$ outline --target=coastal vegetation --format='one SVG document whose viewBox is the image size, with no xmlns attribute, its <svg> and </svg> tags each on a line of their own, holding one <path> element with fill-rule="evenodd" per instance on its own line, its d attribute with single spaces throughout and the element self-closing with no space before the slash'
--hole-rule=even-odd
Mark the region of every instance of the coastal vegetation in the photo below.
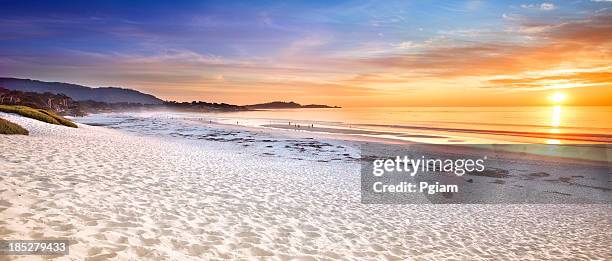
<svg viewBox="0 0 612 261">
<path fill-rule="evenodd" d="M 52 124 L 66 126 L 70 127 L 77 128 L 77 125 L 70 121 L 60 116 L 53 112 L 48 111 L 43 109 L 37 109 L 25 106 L 15 105 L 0 105 L 0 111 L 2 112 L 19 114 L 19 115 Z"/>
<path fill-rule="evenodd" d="M 42 93 L 18 91 L 19 90 L 11 90 L 0 87 L 0 105 L 16 105 L 25 106 L 37 109 L 42 109 L 53 112 L 57 114 L 66 115 L 81 116 L 85 114 L 78 102 L 74 101 L 72 98 L 63 94 L 56 94 L 48 92 Z"/>
<path fill-rule="evenodd" d="M 28 135 L 29 133 L 26 129 L 17 124 L 4 119 L 0 118 L 0 134 L 7 134 L 11 135 L 15 134 L 22 135 Z"/>
</svg>

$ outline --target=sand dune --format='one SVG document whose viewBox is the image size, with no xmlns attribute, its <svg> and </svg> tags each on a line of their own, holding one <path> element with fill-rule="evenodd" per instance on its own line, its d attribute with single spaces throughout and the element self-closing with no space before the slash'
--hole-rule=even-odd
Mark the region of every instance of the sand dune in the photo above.
<svg viewBox="0 0 612 261">
<path fill-rule="evenodd" d="M 266 156 L 226 146 L 211 140 L 183 141 L 135 135 L 102 127 L 82 125 L 77 129 L 51 125 L 8 114 L 0 114 L 4 118 L 19 123 L 30 131 L 31 136 L 0 136 L 0 239 L 31 239 L 66 238 L 71 240 L 70 254 L 57 260 L 156 259 L 192 260 L 213 259 L 313 260 L 340 259 L 360 260 L 449 259 L 547 259 L 558 258 L 581 259 L 608 259 L 612 254 L 609 244 L 612 240 L 612 207 L 608 205 L 363 205 L 359 197 L 359 166 L 357 162 L 305 160 Z M 26 260 L 32 257 L 22 256 L 11 259 Z"/>
</svg>

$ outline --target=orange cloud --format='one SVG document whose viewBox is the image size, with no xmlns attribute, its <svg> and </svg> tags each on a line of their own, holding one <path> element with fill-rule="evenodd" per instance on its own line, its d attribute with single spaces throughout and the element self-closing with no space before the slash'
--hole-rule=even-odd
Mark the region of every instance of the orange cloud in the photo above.
<svg viewBox="0 0 612 261">
<path fill-rule="evenodd" d="M 546 85 L 565 84 L 573 84 L 577 87 L 584 86 L 602 85 L 603 86 L 612 86 L 612 72 L 608 71 L 595 71 L 593 72 L 581 72 L 548 76 L 536 77 L 510 78 L 493 79 L 488 82 L 494 85 L 493 86 L 497 87 L 520 88 L 539 88 L 546 87 Z M 609 67 L 604 69 L 610 69 Z"/>
<path fill-rule="evenodd" d="M 393 68 L 416 72 L 435 77 L 490 76 L 490 75 L 518 73 L 533 70 L 544 70 L 571 63 L 577 66 L 582 66 L 596 64 L 608 64 L 612 57 L 612 16 L 608 14 L 594 17 L 589 19 L 567 22 L 556 25 L 544 26 L 540 23 L 524 22 L 520 26 L 520 30 L 526 31 L 530 28 L 546 28 L 534 33 L 528 33 L 522 36 L 531 39 L 525 43 L 462 43 L 457 46 L 441 46 L 430 48 L 421 53 L 390 55 L 382 57 L 368 58 L 359 60 L 362 64 L 384 68 Z"/>
</svg>

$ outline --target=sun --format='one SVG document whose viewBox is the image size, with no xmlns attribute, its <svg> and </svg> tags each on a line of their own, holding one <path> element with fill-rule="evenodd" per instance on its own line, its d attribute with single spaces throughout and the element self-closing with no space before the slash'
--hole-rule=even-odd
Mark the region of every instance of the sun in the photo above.
<svg viewBox="0 0 612 261">
<path fill-rule="evenodd" d="M 559 92 L 555 92 L 557 93 L 552 94 L 549 98 L 553 103 L 558 104 L 562 103 L 567 97 L 567 95 L 563 93 Z"/>
</svg>

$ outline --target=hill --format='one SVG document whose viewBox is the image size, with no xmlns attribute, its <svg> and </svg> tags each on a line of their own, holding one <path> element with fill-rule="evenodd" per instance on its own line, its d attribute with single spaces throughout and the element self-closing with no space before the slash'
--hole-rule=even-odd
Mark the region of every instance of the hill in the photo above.
<svg viewBox="0 0 612 261">
<path fill-rule="evenodd" d="M 55 82 L 47 82 L 35 80 L 14 78 L 0 78 L 0 86 L 8 89 L 21 91 L 43 93 L 47 92 L 55 94 L 64 94 L 77 101 L 84 101 L 88 100 L 109 103 L 130 103 L 153 104 L 163 104 L 162 100 L 152 95 L 143 93 L 135 90 L 115 87 L 103 87 L 95 88 L 74 84 Z"/>
<path fill-rule="evenodd" d="M 56 94 L 48 92 L 43 93 L 33 92 L 27 92 L 5 89 L 0 86 L 0 106 L 7 105 L 26 106 L 37 109 L 42 109 L 54 112 L 62 115 L 81 116 L 91 113 L 138 111 L 163 110 L 198 112 L 217 112 L 240 111 L 248 110 L 245 106 L 240 106 L 223 103 L 212 103 L 201 101 L 185 102 L 165 101 L 161 104 L 148 104 L 120 102 L 112 103 L 94 101 L 90 100 L 82 101 L 75 101 L 69 97 L 63 94 Z"/>
<path fill-rule="evenodd" d="M 314 104 L 306 105 L 302 105 L 298 103 L 292 102 L 294 101 L 288 102 L 275 101 L 273 102 L 250 105 L 244 106 L 250 109 L 284 109 L 305 108 L 341 108 L 336 106 L 322 105 Z"/>
</svg>

